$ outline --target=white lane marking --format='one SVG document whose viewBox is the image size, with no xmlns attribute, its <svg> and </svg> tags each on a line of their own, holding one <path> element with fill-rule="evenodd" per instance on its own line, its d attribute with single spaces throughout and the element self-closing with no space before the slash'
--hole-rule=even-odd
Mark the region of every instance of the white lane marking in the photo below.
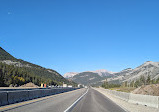
<svg viewBox="0 0 159 112">
<path fill-rule="evenodd" d="M 80 89 L 76 89 L 78 90 L 75 90 L 67 92 L 55 94 L 56 95 L 47 96 L 39 98 L 26 101 L 13 104 L 7 105 L 0 107 L 0 112 L 4 109 L 9 109 L 16 108 L 20 106 L 25 106 L 23 105 L 34 103 L 45 100 L 52 98 L 54 98 L 61 95 L 72 93 L 77 91 Z"/>
<path fill-rule="evenodd" d="M 63 112 L 69 112 L 69 111 L 76 103 L 82 99 L 82 97 L 83 97 L 87 94 L 89 89 L 87 89 L 86 93 L 85 93 L 79 98 L 69 107 Z"/>
</svg>

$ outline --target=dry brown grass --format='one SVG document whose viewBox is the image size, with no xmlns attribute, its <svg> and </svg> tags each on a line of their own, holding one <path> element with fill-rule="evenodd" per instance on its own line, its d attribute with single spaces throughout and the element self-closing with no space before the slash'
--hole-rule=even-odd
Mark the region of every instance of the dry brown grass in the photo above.
<svg viewBox="0 0 159 112">
<path fill-rule="evenodd" d="M 138 88 L 133 91 L 131 92 L 135 94 L 139 94 L 148 95 L 159 96 L 159 84 L 152 84 L 150 85 L 144 85 Z"/>
<path fill-rule="evenodd" d="M 121 87 L 117 88 L 111 88 L 111 90 L 114 90 L 124 92 L 130 93 L 132 91 L 136 89 L 137 88 L 131 87 Z"/>
</svg>

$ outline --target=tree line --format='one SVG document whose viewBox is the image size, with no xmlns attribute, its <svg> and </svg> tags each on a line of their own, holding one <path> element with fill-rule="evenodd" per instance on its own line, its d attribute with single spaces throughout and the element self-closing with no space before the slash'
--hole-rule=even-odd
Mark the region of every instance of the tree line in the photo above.
<svg viewBox="0 0 159 112">
<path fill-rule="evenodd" d="M 104 80 L 104 84 L 103 82 L 102 87 L 106 89 L 119 87 L 122 86 L 120 84 L 116 84 L 110 83 L 106 80 L 105 82 Z"/>
<path fill-rule="evenodd" d="M 122 83 L 122 86 L 125 87 L 136 87 L 136 88 L 143 85 L 157 84 L 159 83 L 159 78 L 155 79 L 151 79 L 150 75 L 146 76 L 148 77 L 142 76 L 137 80 L 134 81 L 134 80 L 130 82 L 125 81 L 125 82 Z"/>
<path fill-rule="evenodd" d="M 53 73 L 48 72 L 45 68 L 41 69 L 43 68 L 27 67 L 19 67 L 12 65 L 8 65 L 4 63 L 1 63 L 0 61 L 0 87 L 7 87 L 11 85 L 15 86 L 19 86 L 25 84 L 29 82 L 31 82 L 35 84 L 40 86 L 41 83 L 46 83 L 48 85 L 62 85 L 63 82 L 67 84 L 70 84 L 75 85 L 75 83 L 74 82 L 70 82 L 58 74 L 57 73 L 57 72 L 52 71 Z"/>
<path fill-rule="evenodd" d="M 134 81 L 134 80 L 130 82 L 126 81 L 124 82 L 120 85 L 121 84 L 115 84 L 107 82 L 107 80 L 103 82 L 102 87 L 107 89 L 111 88 L 122 87 L 133 87 L 137 88 L 143 85 L 158 84 L 159 82 L 159 78 L 155 79 L 151 79 L 150 75 L 146 76 L 148 77 L 142 76 L 137 80 Z"/>
</svg>

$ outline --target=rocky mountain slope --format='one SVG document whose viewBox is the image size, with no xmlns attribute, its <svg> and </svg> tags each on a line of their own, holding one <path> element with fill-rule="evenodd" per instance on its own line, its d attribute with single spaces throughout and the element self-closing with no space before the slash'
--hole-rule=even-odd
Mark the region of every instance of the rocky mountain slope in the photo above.
<svg viewBox="0 0 159 112">
<path fill-rule="evenodd" d="M 124 81 L 126 81 L 131 82 L 131 81 L 139 79 L 142 75 L 143 76 L 146 78 L 148 77 L 148 74 L 151 78 L 152 79 L 157 79 L 159 76 L 159 62 L 156 62 L 148 61 L 146 62 L 140 66 L 134 69 L 130 72 L 128 73 L 126 77 L 124 77 Z"/>
<path fill-rule="evenodd" d="M 87 71 L 79 73 L 74 72 L 70 72 L 65 74 L 64 75 L 65 78 L 69 78 L 69 79 L 74 81 L 74 82 L 86 85 L 90 85 L 99 83 L 100 82 L 104 79 L 115 76 L 113 74 L 115 73 L 106 70 L 104 69 L 100 69 L 102 70 L 91 71 Z"/>
<path fill-rule="evenodd" d="M 141 77 L 145 77 L 145 80 L 149 75 L 151 79 L 151 80 L 159 78 L 159 62 L 156 62 L 148 61 L 146 62 L 140 66 L 134 69 L 128 68 L 119 72 L 116 73 L 110 72 L 106 70 L 101 70 L 93 71 L 83 72 L 76 74 L 72 77 L 70 79 L 78 83 L 84 84 L 88 85 L 86 84 L 100 84 L 107 79 L 107 80 L 109 83 L 113 83 L 120 84 L 126 81 L 129 83 L 133 81 L 139 80 Z"/>
<path fill-rule="evenodd" d="M 115 72 L 110 71 L 103 69 L 99 69 L 101 70 L 91 71 L 89 72 L 97 73 L 99 76 L 104 77 L 109 77 L 110 76 L 111 77 Z"/>
<path fill-rule="evenodd" d="M 113 74 L 114 76 L 115 77 L 111 77 L 107 79 L 108 82 L 115 83 L 122 83 L 122 82 L 127 75 L 129 75 L 130 71 L 131 73 L 133 69 L 129 68 L 125 69 L 119 72 Z"/>
<path fill-rule="evenodd" d="M 0 46 L 0 86 L 9 86 L 10 84 L 17 85 L 21 85 L 25 84 L 29 82 L 32 82 L 36 84 L 36 85 L 40 85 L 41 83 L 54 84 L 62 84 L 63 82 L 67 84 L 70 84 L 75 85 L 76 83 L 69 81 L 62 76 L 57 72 L 56 71 L 51 69 L 47 69 L 38 65 L 33 64 L 29 62 L 18 59 L 14 57 L 7 52 L 2 48 Z"/>
<path fill-rule="evenodd" d="M 104 69 L 100 69 L 102 70 L 90 71 L 79 72 L 82 73 L 87 72 L 96 73 L 100 76 L 102 77 L 107 76 L 112 76 L 110 75 L 114 74 L 114 72 L 108 71 Z M 63 75 L 65 78 L 72 78 L 74 76 L 80 74 L 77 72 L 69 72 Z"/>
<path fill-rule="evenodd" d="M 101 81 L 103 79 L 98 73 L 88 72 L 84 72 L 80 73 L 72 77 L 71 80 L 72 80 L 77 83 L 87 85 L 91 85 Z"/>
<path fill-rule="evenodd" d="M 71 78 L 79 73 L 77 72 L 69 72 L 63 75 L 65 78 Z"/>
<path fill-rule="evenodd" d="M 146 78 L 145 79 L 149 76 L 150 76 L 151 80 L 154 79 L 155 79 L 159 78 L 159 62 L 156 62 L 148 61 L 146 62 L 140 66 L 134 69 L 129 69 L 131 68 L 122 71 L 118 73 L 113 74 L 116 76 L 112 78 L 107 79 L 109 80 L 107 81 L 119 81 L 121 83 L 127 81 L 129 83 L 133 81 L 135 81 L 141 78 L 142 76 Z"/>
</svg>

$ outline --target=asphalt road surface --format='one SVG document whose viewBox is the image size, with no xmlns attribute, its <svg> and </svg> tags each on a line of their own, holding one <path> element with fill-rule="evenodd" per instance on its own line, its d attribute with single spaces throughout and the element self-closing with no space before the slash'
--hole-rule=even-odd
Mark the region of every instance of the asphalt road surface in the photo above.
<svg viewBox="0 0 159 112">
<path fill-rule="evenodd" d="M 0 107 L 0 112 L 63 112 L 65 110 L 71 105 L 81 96 L 86 92 L 86 89 L 78 89 L 80 90 L 76 90 L 72 91 L 59 94 L 45 97 L 36 99 L 23 102 L 10 105 L 6 106 Z"/>
<path fill-rule="evenodd" d="M 73 105 L 70 111 L 75 112 L 125 112 L 123 109 L 114 103 L 106 97 L 100 93 L 95 90 L 91 88 L 89 88 L 88 92 L 87 89 L 81 89 L 73 91 L 55 95 L 50 96 L 36 99 L 19 103 L 14 104 L 6 106 L 0 107 L 0 112 L 63 112 L 67 109 L 78 100 L 80 100 L 75 104 L 77 105 Z M 78 99 L 81 98 L 81 100 Z M 85 97 L 80 97 L 83 96 Z"/>
<path fill-rule="evenodd" d="M 91 88 L 90 88 L 88 92 L 77 104 L 72 110 L 72 112 L 125 112 L 125 110 L 124 110 L 120 107 L 110 100 L 105 96 L 97 91 Z"/>
</svg>

